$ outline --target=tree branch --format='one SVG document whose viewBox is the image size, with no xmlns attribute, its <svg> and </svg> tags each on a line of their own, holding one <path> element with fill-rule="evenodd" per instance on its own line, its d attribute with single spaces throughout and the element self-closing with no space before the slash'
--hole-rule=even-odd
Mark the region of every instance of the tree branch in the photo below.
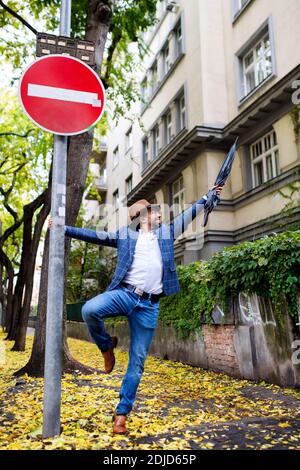
<svg viewBox="0 0 300 470">
<path fill-rule="evenodd" d="M 3 3 L 4 2 L 0 0 L 0 6 L 9 13 L 17 19 L 25 26 L 29 29 L 36 35 L 37 35 L 37 30 L 29 24 L 26 20 L 13 10 L 9 7 Z"/>
<path fill-rule="evenodd" d="M 13 232 L 17 230 L 23 222 L 24 215 L 22 218 L 17 220 L 14 224 L 7 229 L 0 238 L 0 248 Z"/>
<path fill-rule="evenodd" d="M 20 247 L 16 239 L 16 234 L 14 231 L 12 234 L 12 244 L 15 248 L 15 252 L 12 258 L 11 259 L 12 264 L 18 266 L 21 264 L 16 260 L 18 260 L 20 251 Z"/>
<path fill-rule="evenodd" d="M 8 203 L 8 200 L 11 193 L 15 185 L 17 174 L 17 172 L 21 170 L 26 164 L 26 162 L 25 162 L 20 165 L 19 165 L 18 169 L 14 172 L 12 182 L 10 186 L 6 192 L 1 186 L 0 188 L 0 192 L 4 198 L 3 205 L 12 216 L 13 217 L 15 222 L 17 222 L 18 218 L 17 212 L 12 209 Z"/>
<path fill-rule="evenodd" d="M 17 214 L 6 201 L 3 204 L 7 211 L 11 214 L 15 221 L 17 220 Z M 3 195 L 2 191 L 2 188 L 0 188 L 0 191 Z"/>
<path fill-rule="evenodd" d="M 119 42 L 121 39 L 122 35 L 119 33 L 114 36 L 108 50 L 108 54 L 106 62 L 106 69 L 104 79 L 104 81 L 107 85 L 108 83 L 110 74 L 112 66 L 112 61 L 113 55 Z"/>
<path fill-rule="evenodd" d="M 23 138 L 27 138 L 30 132 L 32 132 L 36 129 L 29 129 L 26 133 L 22 135 L 23 134 L 20 134 L 12 132 L 4 132 L 0 133 L 0 136 L 15 136 Z M 0 4 L 1 2 L 1 0 L 0 0 Z"/>
</svg>

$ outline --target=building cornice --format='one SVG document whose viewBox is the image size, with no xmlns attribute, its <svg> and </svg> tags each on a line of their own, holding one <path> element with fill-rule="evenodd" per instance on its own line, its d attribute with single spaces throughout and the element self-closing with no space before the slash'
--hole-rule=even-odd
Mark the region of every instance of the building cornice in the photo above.
<svg viewBox="0 0 300 470">
<path fill-rule="evenodd" d="M 206 230 L 203 234 L 203 246 L 209 243 L 217 243 L 227 245 L 231 245 L 242 243 L 246 241 L 253 241 L 267 235 L 273 235 L 287 230 L 297 223 L 299 224 L 300 207 L 295 207 L 293 210 L 285 214 L 281 212 L 272 216 L 232 231 L 220 230 Z M 189 244 L 195 242 L 196 238 L 195 236 L 189 236 L 191 237 L 182 238 L 176 241 L 174 245 L 174 251 L 176 257 L 182 255 L 185 248 L 185 243 Z"/>
<path fill-rule="evenodd" d="M 267 119 L 269 114 L 271 117 L 271 121 L 281 115 L 285 114 L 295 106 L 292 101 L 292 95 L 295 91 L 292 85 L 295 81 L 300 79 L 300 65 L 298 65 L 280 80 L 260 96 L 251 104 L 246 107 L 242 112 L 227 125 L 223 128 L 224 136 L 230 136 L 230 135 L 234 137 L 239 136 L 239 145 L 247 144 L 252 137 L 248 135 L 248 131 L 256 127 L 256 124 L 259 124 Z"/>
<path fill-rule="evenodd" d="M 230 200 L 221 200 L 220 204 L 214 210 L 230 211 L 234 211 L 260 199 L 265 196 L 274 193 L 283 187 L 287 185 L 295 182 L 300 180 L 300 164 L 280 174 L 274 178 L 251 190 L 244 193 L 238 197 L 234 199 Z"/>
<path fill-rule="evenodd" d="M 127 201 L 130 205 L 139 199 L 151 197 L 161 186 L 174 176 L 174 171 L 179 172 L 184 168 L 194 159 L 195 155 L 206 150 L 214 149 L 226 152 L 237 136 L 239 136 L 238 146 L 249 144 L 253 139 L 271 128 L 272 124 L 295 107 L 292 101 L 292 95 L 295 91 L 292 85 L 294 81 L 300 79 L 300 64 L 259 97 L 223 128 L 205 126 L 196 126 L 191 131 L 183 130 L 173 139 L 169 145 L 162 149 L 158 155 L 143 171 L 141 180 L 128 195 Z M 246 197 L 246 194 L 239 198 Z"/>
</svg>

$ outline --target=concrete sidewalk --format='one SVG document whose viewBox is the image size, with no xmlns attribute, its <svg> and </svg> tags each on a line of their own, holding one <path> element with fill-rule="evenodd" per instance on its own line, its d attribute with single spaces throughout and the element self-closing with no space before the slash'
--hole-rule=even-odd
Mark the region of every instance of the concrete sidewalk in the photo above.
<svg viewBox="0 0 300 470">
<path fill-rule="evenodd" d="M 53 439 L 41 439 L 43 379 L 25 376 L 16 379 L 12 374 L 26 363 L 30 355 L 33 337 L 28 335 L 26 352 L 13 352 L 7 343 L 7 362 L 0 372 L 1 409 L 0 420 L 0 449 L 67 449 L 148 450 L 245 449 L 300 449 L 300 395 L 299 391 L 261 382 L 257 383 L 230 377 L 226 375 L 148 355 L 134 407 L 128 418 L 129 436 L 113 436 L 112 431 L 112 413 L 119 400 L 119 391 L 128 361 L 128 352 L 116 348 L 116 364 L 112 374 L 100 374 L 84 375 L 77 373 L 64 375 L 62 383 L 61 436 Z M 74 358 L 92 367 L 103 370 L 103 358 L 94 344 L 83 340 L 69 339 L 70 350 Z"/>
</svg>

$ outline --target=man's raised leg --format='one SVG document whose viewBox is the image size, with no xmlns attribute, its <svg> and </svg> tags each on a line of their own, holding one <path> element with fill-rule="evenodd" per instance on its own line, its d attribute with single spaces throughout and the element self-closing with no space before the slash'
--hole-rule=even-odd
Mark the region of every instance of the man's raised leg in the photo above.
<svg viewBox="0 0 300 470">
<path fill-rule="evenodd" d="M 107 291 L 91 299 L 84 304 L 82 310 L 82 316 L 87 325 L 90 335 L 102 353 L 105 361 L 105 369 L 106 373 L 110 373 L 114 367 L 115 359 L 113 352 L 114 347 L 117 345 L 117 337 L 112 337 L 105 331 L 104 322 L 105 318 L 113 317 L 123 315 L 127 316 L 131 309 L 134 308 L 134 303 L 132 299 L 124 289 L 116 289 L 111 291 Z"/>
<path fill-rule="evenodd" d="M 131 335 L 131 339 L 129 355 L 129 361 L 127 371 L 123 379 L 120 392 L 120 401 L 116 409 L 116 415 L 127 415 L 131 410 L 136 397 L 137 390 L 144 370 L 144 365 L 153 337 L 156 328 L 151 328 L 143 326 L 135 316 L 129 318 L 129 323 Z"/>
</svg>

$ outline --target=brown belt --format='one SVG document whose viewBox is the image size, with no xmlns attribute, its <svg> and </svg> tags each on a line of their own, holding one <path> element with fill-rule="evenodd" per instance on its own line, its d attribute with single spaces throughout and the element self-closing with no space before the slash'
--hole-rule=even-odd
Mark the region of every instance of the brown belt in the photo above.
<svg viewBox="0 0 300 470">
<path fill-rule="evenodd" d="M 147 299 L 148 299 L 154 302 L 158 302 L 159 300 L 163 295 L 163 293 L 158 294 L 154 294 L 148 293 L 137 287 L 133 285 L 123 282 L 121 282 L 120 285 L 127 288 L 133 292 L 134 292 L 141 296 L 142 298 Z"/>
</svg>

